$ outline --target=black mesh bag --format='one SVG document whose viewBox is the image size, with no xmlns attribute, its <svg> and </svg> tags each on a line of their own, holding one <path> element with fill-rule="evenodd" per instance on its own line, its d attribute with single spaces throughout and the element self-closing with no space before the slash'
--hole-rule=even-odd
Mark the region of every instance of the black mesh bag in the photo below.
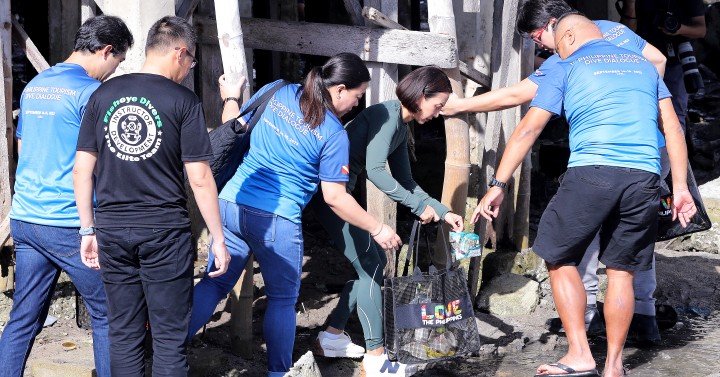
<svg viewBox="0 0 720 377">
<path fill-rule="evenodd" d="M 446 246 L 447 265 L 448 269 L 437 269 L 431 266 L 428 272 L 422 272 L 416 265 L 411 276 L 394 277 L 385 279 L 383 290 L 385 346 L 389 360 L 410 364 L 427 362 L 469 355 L 479 350 L 481 344 L 464 270 L 453 266 Z M 418 259 L 417 243 L 420 233 L 420 222 L 416 221 L 411 232 L 409 251 L 415 253 L 415 264 Z"/>
</svg>

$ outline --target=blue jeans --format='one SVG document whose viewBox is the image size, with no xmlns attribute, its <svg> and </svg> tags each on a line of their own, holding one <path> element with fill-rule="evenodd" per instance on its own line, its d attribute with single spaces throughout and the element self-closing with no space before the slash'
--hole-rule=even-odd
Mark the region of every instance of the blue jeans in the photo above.
<svg viewBox="0 0 720 377">
<path fill-rule="evenodd" d="M 79 252 L 80 240 L 78 229 L 39 225 L 11 219 L 11 232 L 15 243 L 16 261 L 16 281 L 10 318 L 0 339 L 0 377 L 16 377 L 21 376 L 36 336 L 41 332 L 61 270 L 65 271 L 83 298 L 91 317 L 95 366 L 98 377 L 110 377 L 107 308 L 105 291 L 102 284 L 100 272 L 89 268 L 82 264 Z"/>
<path fill-rule="evenodd" d="M 255 255 L 263 277 L 268 303 L 264 318 L 264 337 L 267 345 L 268 373 L 269 377 L 282 376 L 292 367 L 292 353 L 295 339 L 296 323 L 295 305 L 299 294 L 303 252 L 303 241 L 301 225 L 271 213 L 251 207 L 220 200 L 220 207 L 226 244 L 231 256 L 231 261 L 227 273 L 213 279 L 206 275 L 195 287 L 189 336 L 194 335 L 210 318 L 220 300 L 227 296 L 241 275 L 251 253 Z M 210 253 L 209 269 L 214 270 L 214 258 Z"/>
<path fill-rule="evenodd" d="M 113 377 L 145 377 L 144 346 L 148 323 L 152 334 L 153 354 L 153 376 L 186 377 L 189 369 L 187 361 L 187 334 L 192 302 L 194 246 L 189 228 L 97 228 L 97 237 L 102 278 L 107 293 L 109 325 L 109 338 L 112 345 L 110 365 Z"/>
</svg>

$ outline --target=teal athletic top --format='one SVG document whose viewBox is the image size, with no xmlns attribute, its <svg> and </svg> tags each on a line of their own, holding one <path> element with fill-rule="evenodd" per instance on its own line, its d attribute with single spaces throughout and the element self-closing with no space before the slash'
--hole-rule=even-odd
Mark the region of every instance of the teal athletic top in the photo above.
<svg viewBox="0 0 720 377">
<path fill-rule="evenodd" d="M 347 187 L 350 192 L 354 189 L 359 174 L 366 169 L 369 180 L 392 200 L 409 208 L 416 215 L 421 215 L 427 205 L 431 206 L 442 220 L 449 211 L 449 208 L 429 196 L 412 178 L 407 145 L 407 127 L 401 117 L 401 103 L 397 100 L 391 100 L 370 106 L 364 110 L 345 127 L 350 141 L 350 175 Z M 386 171 L 386 161 L 389 165 L 392 175 Z"/>
</svg>

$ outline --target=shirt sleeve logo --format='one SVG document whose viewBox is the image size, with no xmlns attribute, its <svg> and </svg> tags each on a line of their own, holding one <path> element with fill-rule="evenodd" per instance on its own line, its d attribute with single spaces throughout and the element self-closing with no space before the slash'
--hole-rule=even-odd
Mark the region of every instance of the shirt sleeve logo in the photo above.
<svg viewBox="0 0 720 377">
<path fill-rule="evenodd" d="M 538 69 L 532 74 L 536 77 L 546 76 L 545 75 L 544 71 L 543 73 L 540 69 Z"/>
</svg>

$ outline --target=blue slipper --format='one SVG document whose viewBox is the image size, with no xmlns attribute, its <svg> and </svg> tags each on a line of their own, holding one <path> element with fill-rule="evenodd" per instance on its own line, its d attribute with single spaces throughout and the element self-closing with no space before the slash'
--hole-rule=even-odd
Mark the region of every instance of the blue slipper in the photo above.
<svg viewBox="0 0 720 377">
<path fill-rule="evenodd" d="M 597 370 L 595 369 L 587 371 L 581 371 L 579 372 L 572 368 L 564 364 L 559 362 L 546 364 L 546 365 L 554 367 L 561 369 L 568 373 L 556 374 L 538 374 L 534 377 L 598 377 L 600 376 Z"/>
</svg>

